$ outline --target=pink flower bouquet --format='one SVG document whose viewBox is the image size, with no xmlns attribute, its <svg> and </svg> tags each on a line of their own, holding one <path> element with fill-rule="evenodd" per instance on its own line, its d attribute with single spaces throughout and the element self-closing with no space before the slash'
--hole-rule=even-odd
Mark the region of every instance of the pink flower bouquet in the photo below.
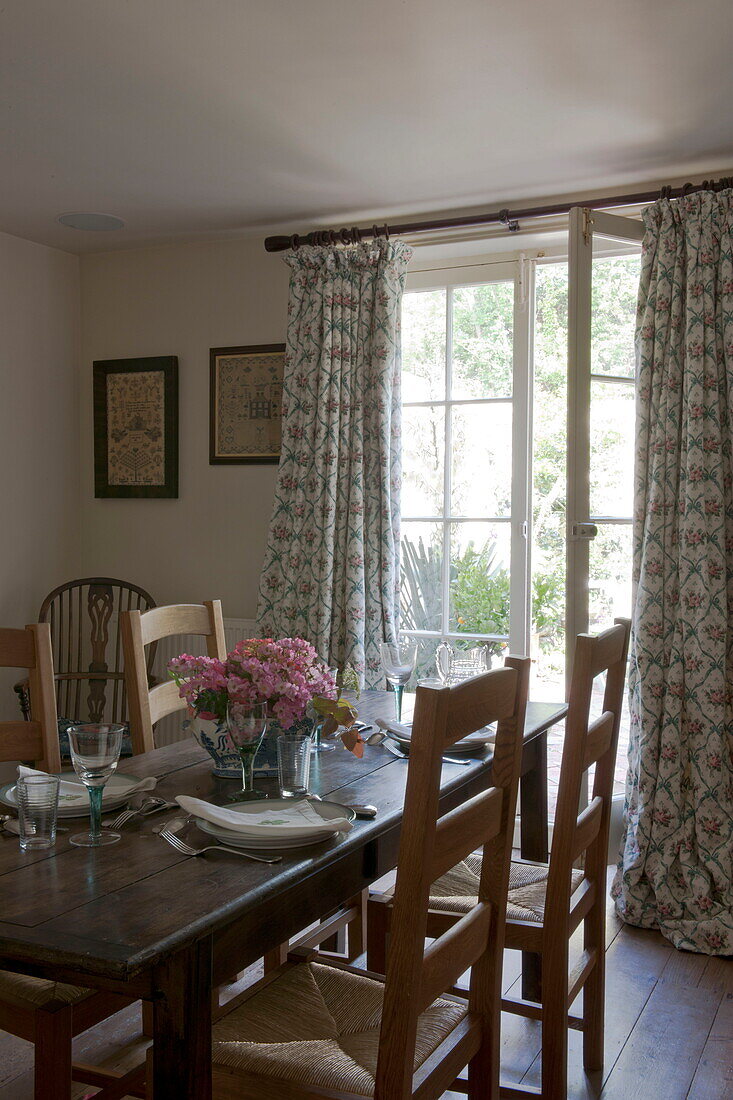
<svg viewBox="0 0 733 1100">
<path fill-rule="evenodd" d="M 314 697 L 332 695 L 336 685 L 326 663 L 321 661 L 311 643 L 299 638 L 248 639 L 238 643 L 223 662 L 214 658 L 184 654 L 168 662 L 169 673 L 179 687 L 179 694 L 202 719 L 212 719 L 225 722 L 229 702 L 248 703 L 267 702 L 269 715 L 286 729 L 305 716 L 306 709 Z"/>
</svg>

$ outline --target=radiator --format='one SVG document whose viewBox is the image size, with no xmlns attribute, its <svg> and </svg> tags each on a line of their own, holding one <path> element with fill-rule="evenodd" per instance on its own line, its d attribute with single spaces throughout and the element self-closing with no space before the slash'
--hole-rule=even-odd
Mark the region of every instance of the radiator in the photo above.
<svg viewBox="0 0 733 1100">
<path fill-rule="evenodd" d="M 206 653 L 205 639 L 200 636 L 178 635 L 158 641 L 153 673 L 160 679 L 167 679 L 167 661 L 183 653 L 197 655 Z M 155 742 L 158 747 L 176 742 L 186 736 L 181 730 L 181 722 L 185 715 L 183 711 L 178 711 L 160 720 L 155 727 Z M 256 625 L 253 619 L 224 618 L 224 627 L 227 650 L 228 652 L 241 640 L 256 636 Z"/>
</svg>

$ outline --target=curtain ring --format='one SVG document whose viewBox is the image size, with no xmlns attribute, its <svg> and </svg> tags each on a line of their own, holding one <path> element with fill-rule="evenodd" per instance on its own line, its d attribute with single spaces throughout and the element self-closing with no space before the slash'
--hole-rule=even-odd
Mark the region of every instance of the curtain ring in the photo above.
<svg viewBox="0 0 733 1100">
<path fill-rule="evenodd" d="M 355 226 L 351 230 L 351 244 L 361 244 L 361 232 L 359 228 Z"/>
<path fill-rule="evenodd" d="M 659 200 L 670 200 L 672 196 L 672 189 L 670 185 L 666 185 L 661 187 L 660 193 Z"/>
<path fill-rule="evenodd" d="M 690 182 L 686 182 L 683 186 L 681 191 L 682 197 L 687 196 L 693 188 L 694 185 Z"/>
<path fill-rule="evenodd" d="M 386 222 L 384 225 L 384 231 L 385 241 L 389 242 L 390 238 L 389 226 Z"/>
<path fill-rule="evenodd" d="M 297 233 L 292 235 L 290 241 L 290 248 L 297 251 L 300 246 L 300 238 Z"/>
<path fill-rule="evenodd" d="M 510 218 L 510 216 L 508 208 L 503 208 L 498 215 L 499 220 L 509 232 L 516 232 L 520 229 L 519 222 L 515 219 Z"/>
<path fill-rule="evenodd" d="M 352 243 L 352 239 L 350 230 L 346 228 L 342 228 L 340 232 L 340 236 L 341 242 L 345 245 Z"/>
</svg>

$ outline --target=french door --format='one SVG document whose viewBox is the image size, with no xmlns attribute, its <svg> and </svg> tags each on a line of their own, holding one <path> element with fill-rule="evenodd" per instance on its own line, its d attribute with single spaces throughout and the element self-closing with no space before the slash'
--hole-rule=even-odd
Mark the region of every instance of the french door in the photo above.
<svg viewBox="0 0 733 1100">
<path fill-rule="evenodd" d="M 631 549 L 635 416 L 634 307 L 643 227 L 641 222 L 577 207 L 570 214 L 568 292 L 568 407 L 566 555 L 566 670 L 569 677 L 575 636 L 581 632 L 599 630 L 611 624 L 615 615 L 631 615 Z M 630 291 L 625 296 L 611 291 L 624 279 Z M 624 332 L 623 342 L 618 341 L 618 332 Z"/>
<path fill-rule="evenodd" d="M 520 260 L 410 273 L 402 311 L 402 459 L 401 631 L 419 642 L 418 675 L 434 674 L 435 649 L 443 638 L 459 646 L 483 645 L 496 656 L 507 647 L 513 652 L 528 652 L 528 346 L 530 335 L 531 266 Z"/>
</svg>

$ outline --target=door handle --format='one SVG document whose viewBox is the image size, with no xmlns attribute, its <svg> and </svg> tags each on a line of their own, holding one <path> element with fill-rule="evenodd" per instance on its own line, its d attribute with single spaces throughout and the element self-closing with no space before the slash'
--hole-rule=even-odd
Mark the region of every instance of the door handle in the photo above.
<svg viewBox="0 0 733 1100">
<path fill-rule="evenodd" d="M 588 522 L 578 523 L 572 525 L 572 538 L 593 540 L 598 534 L 598 529 L 595 524 Z"/>
</svg>

